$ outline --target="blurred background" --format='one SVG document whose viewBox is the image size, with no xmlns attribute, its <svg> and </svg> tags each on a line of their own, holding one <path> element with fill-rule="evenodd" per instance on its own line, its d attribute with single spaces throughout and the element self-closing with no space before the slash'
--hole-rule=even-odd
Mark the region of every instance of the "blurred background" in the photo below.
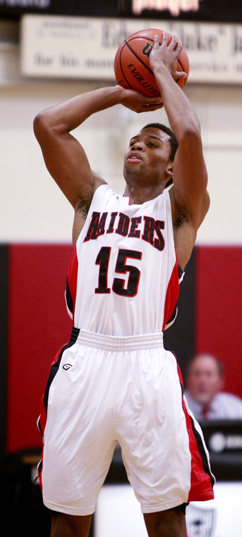
<svg viewBox="0 0 242 537">
<path fill-rule="evenodd" d="M 49 518 L 41 504 L 39 485 L 32 484 L 41 448 L 41 439 L 36 427 L 40 396 L 44 390 L 51 362 L 59 347 L 69 338 L 71 323 L 65 310 L 64 292 L 67 269 L 72 250 L 71 239 L 73 211 L 48 174 L 32 128 L 34 116 L 41 110 L 77 94 L 102 86 L 115 84 L 113 62 L 117 48 L 126 36 L 143 28 L 154 27 L 168 30 L 182 38 L 190 60 L 190 75 L 184 90 L 194 106 L 201 124 L 205 157 L 208 170 L 211 208 L 198 234 L 197 241 L 181 287 L 179 315 L 174 327 L 165 334 L 166 346 L 175 351 L 185 379 L 189 362 L 197 352 L 212 353 L 222 361 L 225 377 L 224 390 L 242 398 L 241 365 L 242 349 L 242 223 L 241 219 L 242 185 L 242 7 L 237 0 L 227 2 L 216 0 L 109 0 L 104 3 L 73 0 L 0 0 L 0 184 L 0 348 L 1 358 L 0 399 L 0 500 L 2 515 L 8 518 L 11 535 L 20 527 L 27 534 L 49 535 Z M 210 449 L 217 480 L 217 504 L 207 508 L 206 518 L 200 505 L 190 519 L 190 535 L 240 536 L 238 521 L 239 509 L 235 501 L 242 489 L 242 423 L 203 424 L 209 446 L 210 435 L 222 435 L 223 441 L 219 448 Z M 120 105 L 89 118 L 75 133 L 87 152 L 92 168 L 109 182 L 118 193 L 123 193 L 122 162 L 129 138 L 150 121 L 168 122 L 164 111 L 136 115 Z M 142 518 L 136 504 L 124 475 L 120 455 L 117 451 L 107 482 L 101 494 L 92 531 L 98 537 L 117 535 L 145 535 Z M 123 527 L 116 513 L 111 520 L 111 526 L 106 526 L 109 511 L 115 496 L 120 514 L 134 504 L 127 520 L 132 520 L 132 529 Z M 224 497 L 230 502 L 230 509 L 224 509 Z"/>
</svg>

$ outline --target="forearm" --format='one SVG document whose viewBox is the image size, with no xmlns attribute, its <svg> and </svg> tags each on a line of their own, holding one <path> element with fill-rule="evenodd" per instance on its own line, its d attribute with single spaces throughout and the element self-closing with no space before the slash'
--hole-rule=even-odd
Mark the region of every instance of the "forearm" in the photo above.
<svg viewBox="0 0 242 537">
<path fill-rule="evenodd" d="M 161 64 L 161 65 L 155 67 L 154 72 L 157 84 L 159 88 L 167 115 L 171 128 L 179 141 L 183 138 L 185 133 L 193 133 L 200 137 L 200 124 L 196 114 L 190 102 L 183 91 L 178 85 L 172 77 L 171 74 L 165 66 Z"/>
<path fill-rule="evenodd" d="M 60 132 L 69 132 L 75 129 L 81 124 L 90 116 L 95 113 L 120 103 L 121 102 L 122 88 L 117 86 L 111 87 L 102 88 L 85 93 L 79 95 L 43 111 L 37 116 L 35 123 L 39 124 L 37 119 L 42 120 L 47 128 L 54 129 Z"/>
</svg>

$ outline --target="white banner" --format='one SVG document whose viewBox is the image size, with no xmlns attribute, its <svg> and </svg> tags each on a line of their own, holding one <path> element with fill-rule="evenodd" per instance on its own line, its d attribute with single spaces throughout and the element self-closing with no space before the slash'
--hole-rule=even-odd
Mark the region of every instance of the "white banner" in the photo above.
<svg viewBox="0 0 242 537">
<path fill-rule="evenodd" d="M 143 28 L 160 28 L 176 35 L 181 39 L 188 53 L 190 64 L 190 73 L 188 82 L 225 83 L 242 84 L 242 25 L 162 21 L 151 20 L 69 17 L 56 16 L 24 15 L 21 21 L 21 73 L 27 76 L 73 78 L 91 80 L 114 81 L 114 73 L 113 64 L 116 51 L 121 42 L 129 35 Z"/>
</svg>

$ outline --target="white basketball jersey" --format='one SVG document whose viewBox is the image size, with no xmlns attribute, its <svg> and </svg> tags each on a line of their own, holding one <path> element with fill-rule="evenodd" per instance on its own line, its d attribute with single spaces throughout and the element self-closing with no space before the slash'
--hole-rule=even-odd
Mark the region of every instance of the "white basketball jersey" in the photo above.
<svg viewBox="0 0 242 537">
<path fill-rule="evenodd" d="M 72 314 L 74 326 L 88 331 L 116 336 L 125 336 L 156 333 L 163 331 L 175 308 L 179 291 L 178 265 L 175 252 L 169 191 L 165 191 L 153 200 L 140 204 L 129 204 L 129 197 L 117 196 L 109 185 L 102 185 L 96 190 L 83 228 L 78 239 L 69 268 L 66 295 L 68 307 Z"/>
</svg>

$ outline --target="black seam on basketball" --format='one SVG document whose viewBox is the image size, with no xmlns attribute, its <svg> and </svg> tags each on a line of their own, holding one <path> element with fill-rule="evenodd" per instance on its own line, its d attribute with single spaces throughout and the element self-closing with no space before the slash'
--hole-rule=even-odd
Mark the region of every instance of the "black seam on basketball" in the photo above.
<svg viewBox="0 0 242 537">
<path fill-rule="evenodd" d="M 178 60 L 177 60 L 183 72 L 184 71 L 185 73 L 185 71 L 184 67 L 178 57 Z"/>
<path fill-rule="evenodd" d="M 123 46 L 122 48 L 119 55 L 119 64 L 121 71 L 123 75 L 123 77 L 130 89 L 133 89 L 131 85 L 126 78 L 125 74 L 124 74 L 121 62 L 121 58 L 122 52 L 124 48 Z M 122 82 L 121 80 L 120 82 Z"/>
<path fill-rule="evenodd" d="M 129 42 L 126 40 L 125 39 L 125 44 L 127 45 L 129 49 L 140 62 L 154 77 L 153 72 L 142 60 L 136 53 L 132 48 L 133 47 L 129 46 Z M 138 39 L 147 39 L 145 40 L 149 41 L 154 44 L 154 41 L 144 36 L 140 36 L 135 38 L 134 38 L 131 40 L 130 41 Z"/>
</svg>

